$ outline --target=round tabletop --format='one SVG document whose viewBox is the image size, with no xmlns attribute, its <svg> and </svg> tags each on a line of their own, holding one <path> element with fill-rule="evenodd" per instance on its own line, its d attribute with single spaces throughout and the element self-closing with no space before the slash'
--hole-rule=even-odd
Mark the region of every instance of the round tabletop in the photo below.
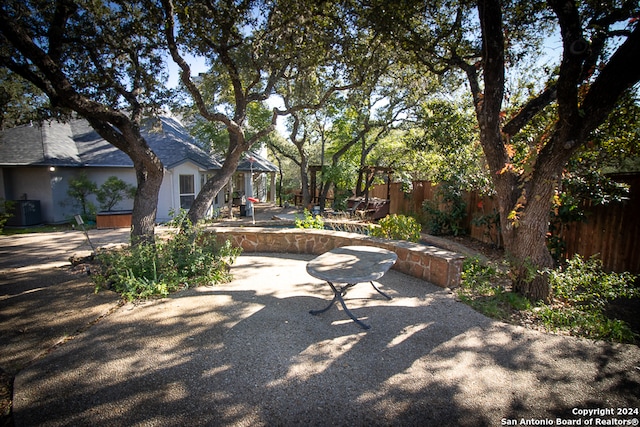
<svg viewBox="0 0 640 427">
<path fill-rule="evenodd" d="M 306 268 L 308 273 L 312 276 L 333 283 L 343 283 L 352 284 L 376 280 L 383 276 L 393 265 L 397 261 L 397 256 L 394 252 L 381 248 L 370 246 L 343 246 L 345 247 L 336 248 L 321 255 L 308 262 Z"/>
</svg>

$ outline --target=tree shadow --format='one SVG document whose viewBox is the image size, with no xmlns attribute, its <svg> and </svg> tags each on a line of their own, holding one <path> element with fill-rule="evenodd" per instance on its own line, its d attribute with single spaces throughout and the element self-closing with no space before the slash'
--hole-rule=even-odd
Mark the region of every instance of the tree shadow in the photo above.
<svg viewBox="0 0 640 427">
<path fill-rule="evenodd" d="M 139 306 L 126 306 L 16 376 L 14 409 L 17 425 L 108 425 L 137 424 L 164 425 L 499 425 L 502 418 L 558 415 L 569 416 L 571 408 L 589 404 L 637 406 L 638 376 L 629 365 L 640 360 L 636 346 L 616 346 L 542 334 L 495 322 L 475 312 L 442 289 L 392 270 L 378 282 L 394 299 L 389 302 L 365 284 L 357 286 L 345 296 L 352 312 L 372 326 L 367 332 L 359 328 L 337 307 L 315 317 L 307 311 L 325 305 L 332 295 L 327 285 L 306 275 L 304 268 L 309 255 L 267 255 L 243 256 L 233 271 L 236 278 L 231 284 L 188 290 L 172 297 Z M 621 393 L 615 389 L 626 381 L 629 386 Z"/>
</svg>

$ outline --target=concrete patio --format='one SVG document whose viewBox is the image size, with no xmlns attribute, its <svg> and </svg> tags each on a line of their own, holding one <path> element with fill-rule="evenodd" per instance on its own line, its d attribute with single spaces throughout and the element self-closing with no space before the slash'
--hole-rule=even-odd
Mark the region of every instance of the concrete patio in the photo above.
<svg viewBox="0 0 640 427">
<path fill-rule="evenodd" d="M 393 270 L 379 280 L 379 287 L 394 298 L 388 302 L 367 285 L 355 286 L 344 299 L 355 314 L 372 326 L 367 332 L 359 328 L 337 307 L 315 317 L 307 311 L 323 307 L 332 295 L 327 285 L 305 273 L 305 265 L 314 255 L 254 253 L 241 256 L 232 268 L 232 283 L 186 290 L 161 300 L 121 305 L 116 295 L 107 291 L 96 294 L 89 277 L 82 271 L 71 271 L 66 260 L 72 253 L 89 249 L 83 234 L 79 231 L 0 238 L 0 366 L 14 375 L 14 419 L 17 426 L 108 425 L 176 426 L 181 425 L 500 425 L 515 419 L 570 420 L 593 418 L 575 414 L 574 408 L 640 408 L 640 351 L 636 345 L 615 345 L 542 333 L 488 319 L 461 303 L 449 291 Z M 94 245 L 127 240 L 128 230 L 90 231 Z"/>
</svg>

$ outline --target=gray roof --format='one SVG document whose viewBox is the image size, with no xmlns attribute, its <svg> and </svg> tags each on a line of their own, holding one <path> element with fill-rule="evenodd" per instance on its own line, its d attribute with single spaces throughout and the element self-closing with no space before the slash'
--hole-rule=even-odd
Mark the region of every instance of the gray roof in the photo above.
<svg viewBox="0 0 640 427">
<path fill-rule="evenodd" d="M 45 158 L 43 136 L 42 138 L 43 129 L 38 126 L 19 126 L 0 133 L 0 165 L 26 165 L 39 164 L 43 163 Z"/>
<path fill-rule="evenodd" d="M 68 123 L 48 122 L 41 125 L 29 125 L 17 127 L 0 132 L 0 166 L 117 167 L 134 167 L 131 159 L 123 152 L 110 144 L 96 133 L 83 118 Z M 195 144 L 194 140 L 183 126 L 175 118 L 161 117 L 157 120 L 153 119 L 147 120 L 141 132 L 146 141 L 167 168 L 172 168 L 188 160 L 206 170 L 221 169 L 222 159 L 207 153 Z M 252 153 L 254 160 L 253 171 L 278 171 L 274 164 Z M 245 169 L 238 167 L 239 170 L 249 170 L 249 163 L 247 159 Z"/>
<path fill-rule="evenodd" d="M 242 171 L 250 171 L 250 170 L 262 172 L 277 172 L 278 170 L 277 166 L 272 163 L 268 160 L 258 155 L 254 152 L 247 152 L 249 153 L 244 153 L 238 165 L 237 170 Z"/>
</svg>

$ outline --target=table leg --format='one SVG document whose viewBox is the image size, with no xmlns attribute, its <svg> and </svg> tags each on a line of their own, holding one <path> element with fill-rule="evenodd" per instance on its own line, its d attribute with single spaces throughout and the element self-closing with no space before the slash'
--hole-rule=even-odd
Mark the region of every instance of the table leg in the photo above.
<svg viewBox="0 0 640 427">
<path fill-rule="evenodd" d="M 355 286 L 355 284 L 348 284 L 342 287 L 338 290 L 331 282 L 327 282 L 333 291 L 334 292 L 334 296 L 332 300 L 326 308 L 319 310 L 310 310 L 310 314 L 315 315 L 326 312 L 336 301 L 340 302 L 344 310 L 351 319 L 356 323 L 363 329 L 370 329 L 370 326 L 365 324 L 361 321 L 354 315 L 351 312 L 347 307 L 342 297 L 345 295 L 347 290 L 351 287 Z"/>
<path fill-rule="evenodd" d="M 390 300 L 393 298 L 391 297 L 382 291 L 377 287 L 375 285 L 373 281 L 370 282 L 373 287 L 379 294 L 383 295 L 386 299 Z"/>
</svg>

